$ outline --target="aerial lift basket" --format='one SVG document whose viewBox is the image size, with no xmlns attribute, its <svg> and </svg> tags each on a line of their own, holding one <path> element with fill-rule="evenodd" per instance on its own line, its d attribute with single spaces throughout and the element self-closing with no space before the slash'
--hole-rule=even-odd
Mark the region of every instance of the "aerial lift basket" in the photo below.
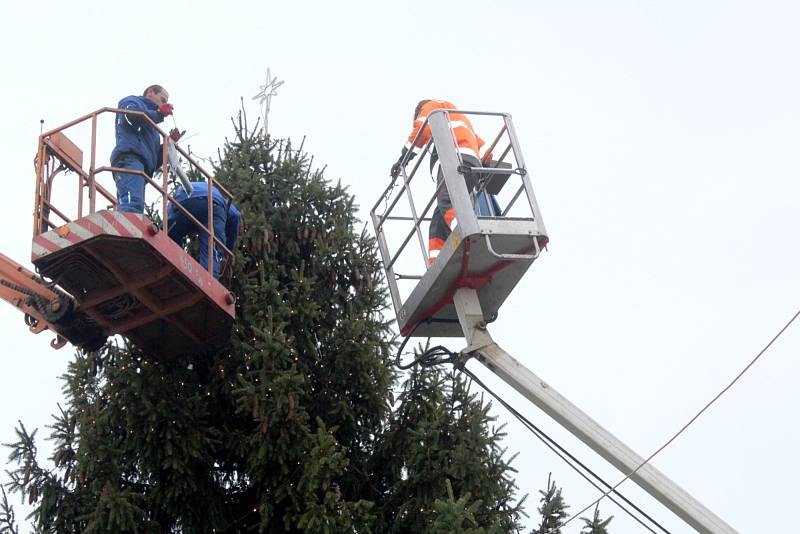
<svg viewBox="0 0 800 534">
<path fill-rule="evenodd" d="M 429 124 L 433 136 L 425 150 L 435 147 L 458 222 L 434 264 L 427 268 L 427 229 L 422 223 L 429 223 L 436 201 L 434 192 L 423 209 L 418 211 L 420 196 L 412 186 L 422 162 L 422 157 L 412 167 L 408 162 L 370 211 L 401 335 L 420 337 L 463 337 L 453 301 L 454 292 L 461 287 L 476 289 L 487 322 L 494 318 L 503 303 L 549 241 L 510 116 L 506 113 L 479 112 L 456 110 L 436 110 L 430 114 L 420 132 Z M 465 165 L 458 150 L 449 119 L 450 112 L 501 122 L 501 128 L 485 154 L 502 151 L 496 160 L 483 159 L 480 167 L 469 167 Z M 485 207 L 494 205 L 486 196 L 506 192 L 498 213 Z M 475 189 L 468 192 L 464 176 L 467 171 L 478 175 Z M 398 214 L 401 197 L 408 201 L 408 209 L 402 214 Z M 388 223 L 405 224 L 401 231 L 388 229 Z M 415 237 L 419 244 L 419 251 L 407 246 Z"/>
<path fill-rule="evenodd" d="M 98 117 L 105 113 L 113 115 L 124 110 L 104 108 L 41 135 L 36 163 L 37 174 L 32 261 L 41 277 L 51 282 L 74 299 L 75 311 L 104 335 L 122 334 L 147 353 L 163 359 L 213 347 L 227 338 L 235 315 L 234 297 L 211 273 L 212 264 L 205 269 L 145 215 L 115 211 L 116 200 L 111 179 L 115 167 L 95 167 Z M 163 226 L 168 227 L 167 206 L 171 202 L 210 237 L 209 248 L 215 243 L 226 255 L 226 264 L 230 263 L 231 253 L 213 232 L 213 224 L 202 225 L 168 194 L 168 150 L 180 152 L 209 182 L 209 190 L 216 186 L 231 202 L 231 195 L 178 146 L 169 147 L 168 135 L 151 123 L 164 139 L 162 177 L 160 183 L 139 172 L 160 197 L 159 205 Z M 65 173 L 77 176 L 78 202 L 67 209 L 57 207 L 52 195 L 56 178 L 63 183 Z M 89 163 L 84 165 L 82 150 L 64 132 L 69 128 L 85 122 L 91 122 Z M 107 203 L 109 209 L 96 209 L 97 200 Z M 112 184 L 106 188 L 101 183 L 101 175 Z M 209 194 L 209 213 L 212 208 Z"/>
</svg>

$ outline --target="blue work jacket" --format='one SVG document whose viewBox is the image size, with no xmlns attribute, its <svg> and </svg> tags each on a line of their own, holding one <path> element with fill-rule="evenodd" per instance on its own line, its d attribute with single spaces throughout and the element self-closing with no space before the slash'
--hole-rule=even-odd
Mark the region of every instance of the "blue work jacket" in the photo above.
<svg viewBox="0 0 800 534">
<path fill-rule="evenodd" d="M 227 208 L 226 213 L 226 229 L 225 244 L 229 249 L 233 249 L 237 240 L 241 216 L 240 212 L 232 201 L 228 206 L 228 200 L 215 186 L 212 191 L 212 199 L 215 204 L 223 208 Z M 189 198 L 208 198 L 208 182 L 191 182 L 192 187 L 192 191 L 191 195 L 187 195 L 185 189 L 181 186 L 174 192 L 173 197 L 177 202 L 182 202 Z M 169 209 L 169 217 L 183 217 L 182 213 L 170 204 Z"/>
<path fill-rule="evenodd" d="M 150 177 L 162 163 L 162 144 L 160 134 L 142 117 L 137 115 L 118 113 L 115 123 L 116 145 L 111 156 L 111 162 L 113 166 L 123 155 L 132 155 L 140 159 L 144 166 L 144 170 Z M 157 105 L 145 97 L 132 95 L 120 100 L 118 108 L 144 112 L 155 123 L 162 123 L 164 118 L 157 110 Z"/>
</svg>

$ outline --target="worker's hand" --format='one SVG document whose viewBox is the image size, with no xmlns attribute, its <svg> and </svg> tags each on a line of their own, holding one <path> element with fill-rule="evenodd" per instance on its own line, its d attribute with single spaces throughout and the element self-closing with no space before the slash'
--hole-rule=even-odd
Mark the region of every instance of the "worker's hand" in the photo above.
<svg viewBox="0 0 800 534">
<path fill-rule="evenodd" d="M 401 171 L 401 166 L 399 162 L 397 162 L 391 167 L 390 174 L 392 178 L 397 178 L 399 175 Z"/>
<path fill-rule="evenodd" d="M 182 137 L 186 132 L 185 130 L 181 132 L 177 128 L 173 128 L 169 133 L 169 136 L 174 143 L 177 143 Z"/>
<path fill-rule="evenodd" d="M 160 104 L 158 107 L 158 111 L 161 115 L 165 116 L 174 114 L 173 113 L 173 105 L 169 103 L 164 103 L 166 104 Z"/>
</svg>

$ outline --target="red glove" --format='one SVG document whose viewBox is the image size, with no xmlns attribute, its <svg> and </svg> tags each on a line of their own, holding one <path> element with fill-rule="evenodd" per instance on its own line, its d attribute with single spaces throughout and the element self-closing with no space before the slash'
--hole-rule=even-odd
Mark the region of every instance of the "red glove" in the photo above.
<svg viewBox="0 0 800 534">
<path fill-rule="evenodd" d="M 181 132 L 177 128 L 173 128 L 169 133 L 169 137 L 171 138 L 173 142 L 177 143 L 182 137 L 186 132 L 185 130 Z"/>
<path fill-rule="evenodd" d="M 174 114 L 173 113 L 173 108 L 172 104 L 166 103 L 158 106 L 158 111 L 161 115 L 165 116 Z"/>
</svg>

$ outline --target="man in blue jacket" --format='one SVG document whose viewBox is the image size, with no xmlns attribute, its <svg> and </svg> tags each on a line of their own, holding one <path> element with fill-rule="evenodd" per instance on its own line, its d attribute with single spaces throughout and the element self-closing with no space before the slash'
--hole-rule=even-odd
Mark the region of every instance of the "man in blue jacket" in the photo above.
<svg viewBox="0 0 800 534">
<path fill-rule="evenodd" d="M 214 234 L 230 250 L 234 249 L 238 235 L 241 218 L 241 214 L 234 204 L 226 199 L 215 186 L 212 191 L 213 222 Z M 199 237 L 199 263 L 207 269 L 208 263 L 208 236 L 170 202 L 168 209 L 168 236 L 182 246 L 187 235 L 197 233 Z M 191 182 L 192 192 L 188 195 L 183 187 L 178 188 L 172 197 L 205 227 L 208 227 L 208 182 Z M 214 252 L 213 275 L 215 279 L 219 279 L 223 255 L 222 249 L 215 245 Z"/>
<path fill-rule="evenodd" d="M 111 166 L 127 169 L 142 171 L 150 177 L 162 163 L 162 148 L 161 137 L 156 129 L 142 116 L 135 114 L 118 113 L 115 122 L 116 145 L 111 155 Z M 145 113 L 156 125 L 163 122 L 165 116 L 173 114 L 173 106 L 168 103 L 169 94 L 161 85 L 152 85 L 145 90 L 142 96 L 129 96 L 119 101 L 118 108 Z M 117 189 L 117 211 L 143 213 L 144 207 L 145 179 L 140 175 L 130 173 L 114 172 Z M 181 136 L 177 129 L 172 129 L 169 136 L 176 142 Z"/>
</svg>

